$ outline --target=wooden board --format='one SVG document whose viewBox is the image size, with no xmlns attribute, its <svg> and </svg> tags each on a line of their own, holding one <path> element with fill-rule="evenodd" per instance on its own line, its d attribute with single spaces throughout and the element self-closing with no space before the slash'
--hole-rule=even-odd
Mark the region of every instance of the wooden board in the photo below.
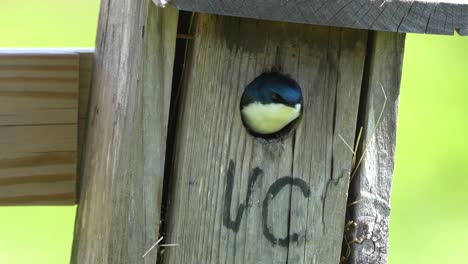
<svg viewBox="0 0 468 264">
<path fill-rule="evenodd" d="M 340 258 L 349 176 L 352 154 L 340 139 L 339 134 L 350 142 L 354 141 L 367 41 L 367 31 L 263 21 L 202 14 L 195 21 L 195 37 L 184 77 L 177 130 L 174 166 L 172 170 L 166 243 L 178 243 L 177 247 L 166 249 L 163 263 L 338 263 Z M 267 144 L 248 135 L 241 122 L 238 103 L 245 86 L 257 76 L 275 66 L 279 67 L 302 85 L 305 103 L 303 117 L 295 133 L 282 142 Z"/>
<path fill-rule="evenodd" d="M 1 50 L 0 60 L 0 205 L 51 204 L 74 204 L 75 197 L 78 99 L 78 70 L 79 64 L 78 55 L 70 52 L 50 51 L 46 54 L 42 53 L 6 50 Z"/>
<path fill-rule="evenodd" d="M 353 235 L 360 242 L 352 245 L 352 257 L 350 263 L 363 264 L 387 264 L 391 186 L 393 173 L 396 138 L 396 130 L 399 92 L 404 45 L 404 35 L 396 33 L 377 32 L 373 36 L 373 46 L 369 61 L 368 85 L 365 106 L 363 114 L 360 118 L 363 123 L 364 132 L 363 137 L 367 150 L 363 155 L 363 162 L 360 170 L 353 182 L 351 193 L 352 199 L 359 202 L 351 208 L 351 219 L 358 224 Z M 386 97 L 385 109 L 379 123 L 379 117 Z M 385 95 L 381 92 L 383 87 Z"/>
<path fill-rule="evenodd" d="M 148 0 L 102 0 L 101 5 L 89 111 L 89 117 L 82 169 L 83 174 L 71 263 L 156 263 L 157 255 L 155 250 L 142 259 L 143 254 L 159 238 L 160 212 L 162 193 L 167 125 L 168 120 L 177 25 L 178 12 L 171 9 L 158 9 Z"/>
<path fill-rule="evenodd" d="M 461 35 L 468 35 L 468 2 L 463 0 L 434 0 L 426 1 L 420 0 L 414 1 L 408 0 L 290 0 L 250 1 L 228 0 L 224 1 L 212 0 L 180 0 L 166 1 L 154 0 L 159 4 L 165 4 L 169 2 L 178 9 L 234 16 L 303 23 L 376 30 L 385 31 L 442 34 L 453 35 L 456 29 Z"/>
</svg>

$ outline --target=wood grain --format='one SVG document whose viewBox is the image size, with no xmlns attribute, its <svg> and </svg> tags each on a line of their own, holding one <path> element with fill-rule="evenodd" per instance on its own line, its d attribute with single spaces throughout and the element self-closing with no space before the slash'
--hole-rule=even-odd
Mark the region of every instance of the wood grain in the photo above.
<svg viewBox="0 0 468 264">
<path fill-rule="evenodd" d="M 314 83 L 304 91 L 309 99 L 302 126 L 299 126 L 296 134 L 294 167 L 294 177 L 304 179 L 311 187 L 311 198 L 306 199 L 298 192 L 292 193 L 291 208 L 291 230 L 300 230 L 305 232 L 305 244 L 301 247 L 290 247 L 287 263 L 338 263 L 338 257 L 341 253 L 341 245 L 346 208 L 346 203 L 352 154 L 344 143 L 341 138 L 349 142 L 354 142 L 356 128 L 358 108 L 360 104 L 364 64 L 367 48 L 367 31 L 362 31 L 330 28 L 327 56 L 322 56 L 320 63 L 323 68 L 315 72 L 313 67 L 315 58 L 309 57 L 309 62 L 302 67 L 299 78 L 304 78 L 304 83 Z"/>
<path fill-rule="evenodd" d="M 367 31 L 263 21 L 202 14 L 197 16 L 195 24 L 195 37 L 184 77 L 177 130 L 175 156 L 167 222 L 167 243 L 178 243 L 177 247 L 165 250 L 163 263 L 339 263 L 350 167 L 352 155 L 338 138 L 340 134 L 352 143 L 354 139 L 367 41 Z M 241 122 L 238 103 L 245 86 L 257 76 L 273 67 L 281 68 L 302 86 L 305 104 L 302 120 L 294 134 L 283 141 L 269 144 L 248 135 Z"/>
<path fill-rule="evenodd" d="M 178 9 L 234 16 L 303 23 L 385 31 L 442 34 L 453 35 L 456 30 L 462 35 L 468 35 L 468 3 L 464 1 L 435 0 L 429 1 L 395 0 L 391 1 L 385 0 L 294 0 L 248 1 L 228 0 L 224 1 L 210 0 L 174 0 L 170 2 Z"/>
<path fill-rule="evenodd" d="M 143 254 L 159 237 L 160 215 L 166 139 L 176 35 L 178 12 L 172 9 L 158 9 L 148 0 L 103 0 L 101 5 L 91 91 L 89 117 L 83 163 L 83 174 L 71 263 L 156 263 L 157 257 L 156 250 L 142 259 Z"/>
<path fill-rule="evenodd" d="M 0 58 L 0 126 L 53 124 L 76 123 L 78 96 L 78 56 L 75 54 L 64 54 L 46 55 L 22 53 L 12 54 L 4 54 Z"/>
<path fill-rule="evenodd" d="M 78 55 L 70 52 L 50 51 L 43 54 L 37 52 L 16 50 L 1 50 L 0 56 L 0 205 L 51 204 L 74 204 L 75 195 L 78 98 Z"/>
<path fill-rule="evenodd" d="M 372 36 L 373 45 L 369 61 L 369 72 L 367 78 L 368 85 L 363 115 L 359 117 L 363 123 L 364 132 L 363 137 L 365 142 L 369 142 L 360 170 L 355 179 L 350 193 L 358 203 L 351 210 L 352 220 L 358 224 L 354 236 L 361 242 L 353 245 L 351 263 L 362 264 L 387 264 L 391 185 L 392 181 L 396 140 L 396 130 L 399 94 L 405 35 L 396 33 L 377 32 Z M 385 110 L 380 121 L 377 125 L 378 120 L 385 98 L 381 87 L 383 87 L 387 98 Z"/>
</svg>

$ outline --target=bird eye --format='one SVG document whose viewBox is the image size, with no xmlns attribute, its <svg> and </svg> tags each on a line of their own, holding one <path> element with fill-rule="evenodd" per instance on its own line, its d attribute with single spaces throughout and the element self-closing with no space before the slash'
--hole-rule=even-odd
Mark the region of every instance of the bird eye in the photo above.
<svg viewBox="0 0 468 264">
<path fill-rule="evenodd" d="M 271 96 L 273 102 L 276 103 L 287 104 L 287 102 L 279 95 L 275 93 L 272 93 Z"/>
</svg>

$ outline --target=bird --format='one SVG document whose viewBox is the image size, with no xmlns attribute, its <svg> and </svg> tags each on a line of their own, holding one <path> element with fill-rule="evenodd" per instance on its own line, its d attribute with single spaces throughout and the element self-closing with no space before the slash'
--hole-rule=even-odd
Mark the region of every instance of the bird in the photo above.
<svg viewBox="0 0 468 264">
<path fill-rule="evenodd" d="M 303 99 L 301 89 L 298 83 L 290 77 L 275 71 L 262 73 L 246 86 L 241 98 L 240 105 L 241 118 L 244 125 L 251 134 L 257 137 L 268 139 L 273 139 L 282 138 L 290 132 L 301 116 L 303 109 Z"/>
</svg>

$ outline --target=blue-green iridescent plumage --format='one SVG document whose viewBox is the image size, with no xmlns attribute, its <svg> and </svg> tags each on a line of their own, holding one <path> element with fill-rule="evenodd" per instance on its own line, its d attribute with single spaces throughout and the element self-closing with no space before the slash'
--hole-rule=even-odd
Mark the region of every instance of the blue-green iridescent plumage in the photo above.
<svg viewBox="0 0 468 264">
<path fill-rule="evenodd" d="M 302 94 L 299 85 L 292 79 L 277 72 L 266 72 L 259 76 L 247 86 L 241 100 L 241 108 L 253 102 L 259 102 L 263 104 L 277 103 L 281 103 L 289 106 L 293 106 L 298 103 L 302 103 Z"/>
</svg>

